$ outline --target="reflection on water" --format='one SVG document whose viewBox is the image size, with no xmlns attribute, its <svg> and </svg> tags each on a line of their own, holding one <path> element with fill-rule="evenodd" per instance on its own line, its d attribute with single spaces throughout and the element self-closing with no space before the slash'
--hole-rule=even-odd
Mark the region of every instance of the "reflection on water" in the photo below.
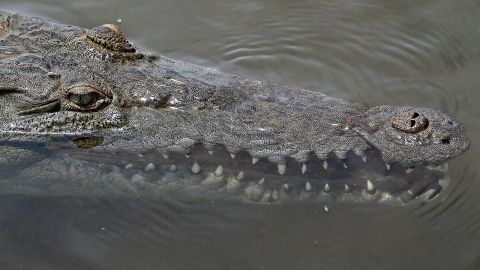
<svg viewBox="0 0 480 270">
<path fill-rule="evenodd" d="M 478 269 L 480 244 L 480 210 L 478 173 L 479 151 L 477 140 L 480 130 L 478 119 L 480 98 L 478 74 L 480 55 L 478 50 L 480 7 L 476 1 L 424 1 L 420 3 L 404 3 L 400 1 L 242 1 L 201 1 L 149 1 L 132 7 L 129 1 L 82 1 L 68 4 L 52 0 L 47 4 L 10 2 L 2 4 L 1 8 L 49 17 L 62 22 L 90 27 L 119 19 L 127 35 L 141 45 L 169 56 L 256 78 L 307 88 L 368 105 L 401 104 L 430 106 L 452 114 L 465 123 L 473 140 L 470 151 L 450 163 L 451 187 L 435 202 L 421 206 L 414 204 L 403 207 L 391 207 L 386 205 L 341 203 L 328 205 L 328 211 L 318 203 L 301 203 L 280 206 L 231 203 L 217 201 L 179 202 L 177 197 L 154 200 L 143 198 L 71 197 L 33 197 L 0 195 L 0 269 L 443 269 Z"/>
</svg>

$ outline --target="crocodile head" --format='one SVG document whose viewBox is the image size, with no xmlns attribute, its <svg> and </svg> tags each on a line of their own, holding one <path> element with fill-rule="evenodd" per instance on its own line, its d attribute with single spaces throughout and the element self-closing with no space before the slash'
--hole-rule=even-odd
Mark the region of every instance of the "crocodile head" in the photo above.
<svg viewBox="0 0 480 270">
<path fill-rule="evenodd" d="M 423 108 L 382 106 L 371 109 L 311 91 L 255 81 L 178 61 L 150 56 L 141 52 L 126 39 L 118 27 L 108 24 L 88 30 L 78 27 L 60 25 L 40 19 L 12 15 L 2 24 L 0 74 L 0 147 L 9 147 L 3 152 L 13 159 L 25 159 L 25 148 L 35 146 L 64 151 L 70 157 L 97 162 L 98 169 L 106 164 L 124 168 L 123 174 L 138 180 L 145 173 L 161 179 L 158 185 L 172 187 L 169 178 L 176 182 L 238 194 L 244 191 L 250 199 L 268 201 L 289 197 L 343 196 L 349 197 L 354 192 L 368 198 L 385 198 L 404 194 L 417 196 L 432 187 L 437 194 L 439 178 L 422 169 L 415 175 L 405 176 L 405 168 L 399 177 L 395 171 L 388 175 L 369 175 L 385 162 L 409 167 L 417 165 L 438 165 L 466 150 L 469 143 L 464 128 L 450 117 L 437 111 Z M 63 172 L 69 172 L 71 167 L 85 168 L 84 173 L 95 167 L 73 161 Z M 105 169 L 96 176 L 73 175 L 80 182 L 104 177 Z M 144 170 L 139 177 L 132 168 Z M 156 174 L 150 173 L 155 166 L 161 168 Z"/>
<path fill-rule="evenodd" d="M 352 120 L 359 124 L 356 130 L 373 146 L 380 151 L 384 161 L 388 163 L 399 163 L 405 166 L 409 167 L 421 164 L 440 164 L 462 153 L 468 149 L 469 143 L 467 132 L 465 128 L 451 117 L 437 110 L 426 108 L 422 108 L 406 106 L 394 107 L 396 106 L 379 106 L 371 109 Z"/>
</svg>

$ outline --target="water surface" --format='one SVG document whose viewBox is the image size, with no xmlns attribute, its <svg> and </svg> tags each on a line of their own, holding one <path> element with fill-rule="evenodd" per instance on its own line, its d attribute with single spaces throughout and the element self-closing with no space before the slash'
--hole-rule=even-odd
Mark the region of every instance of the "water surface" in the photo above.
<svg viewBox="0 0 480 270">
<path fill-rule="evenodd" d="M 471 150 L 449 163 L 450 188 L 428 205 L 413 204 L 400 207 L 386 205 L 341 203 L 332 204 L 304 203 L 284 205 L 261 205 L 216 201 L 183 202 L 177 198 L 152 199 L 140 198 L 119 198 L 0 195 L 0 269 L 480 269 L 480 189 L 479 178 L 480 151 L 477 141 L 480 135 L 480 78 L 478 74 L 480 66 L 480 4 L 476 1 L 351 1 L 289 1 L 285 0 L 235 1 L 145 1 L 134 5 L 129 1 L 80 1 L 69 3 L 58 0 L 39 2 L 1 1 L 0 8 L 48 18 L 64 23 L 90 27 L 109 22 L 119 23 L 127 36 L 137 44 L 167 56 L 254 78 L 306 88 L 370 106 L 385 104 L 426 106 L 436 108 L 453 115 L 465 124 L 471 137 Z"/>
</svg>

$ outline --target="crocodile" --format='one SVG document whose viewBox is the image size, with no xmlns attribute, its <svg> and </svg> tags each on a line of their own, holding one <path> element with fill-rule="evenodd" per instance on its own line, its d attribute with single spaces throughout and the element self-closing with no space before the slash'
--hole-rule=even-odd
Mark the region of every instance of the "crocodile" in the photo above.
<svg viewBox="0 0 480 270">
<path fill-rule="evenodd" d="M 36 194 L 106 194 L 114 190 L 122 194 L 178 194 L 185 197 L 226 198 L 268 203 L 299 200 L 410 201 L 419 198 L 431 200 L 447 185 L 446 161 L 466 151 L 470 145 L 466 129 L 452 117 L 433 108 L 383 105 L 371 108 L 313 91 L 223 73 L 217 70 L 167 58 L 140 48 L 128 40 L 117 25 L 107 24 L 88 29 L 62 24 L 39 18 L 0 12 L 0 168 L 2 192 Z"/>
</svg>

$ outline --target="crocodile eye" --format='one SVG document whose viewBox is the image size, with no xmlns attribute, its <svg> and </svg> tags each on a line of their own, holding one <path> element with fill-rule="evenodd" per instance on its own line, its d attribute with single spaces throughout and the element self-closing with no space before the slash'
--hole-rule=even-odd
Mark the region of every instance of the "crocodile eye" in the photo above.
<svg viewBox="0 0 480 270">
<path fill-rule="evenodd" d="M 104 107 L 110 103 L 112 98 L 111 92 L 106 91 L 102 91 L 101 89 L 89 84 L 78 84 L 74 85 L 67 89 L 67 92 L 62 103 L 65 110 L 80 111 L 91 111 L 100 109 Z"/>
<path fill-rule="evenodd" d="M 83 107 L 91 105 L 98 99 L 98 95 L 96 93 L 92 92 L 84 94 L 70 94 L 69 99 L 74 103 L 79 106 Z"/>
</svg>

